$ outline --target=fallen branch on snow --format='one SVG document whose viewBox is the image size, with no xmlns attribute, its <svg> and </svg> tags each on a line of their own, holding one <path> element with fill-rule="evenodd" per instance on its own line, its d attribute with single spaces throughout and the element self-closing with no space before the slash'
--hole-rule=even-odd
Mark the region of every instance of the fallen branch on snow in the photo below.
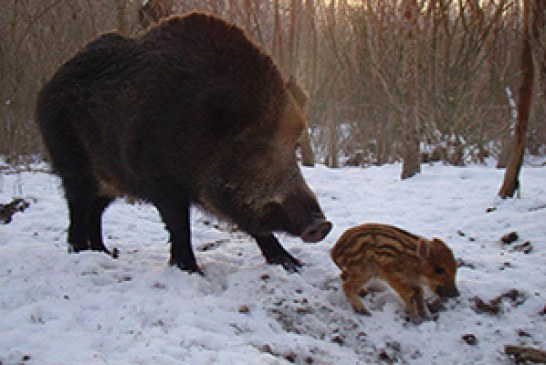
<svg viewBox="0 0 546 365">
<path fill-rule="evenodd" d="M 518 346 L 506 345 L 505 348 L 505 352 L 507 355 L 511 355 L 515 357 L 516 362 L 530 361 L 536 363 L 541 363 L 546 364 L 546 351 L 544 351 L 528 347 L 522 347 Z"/>
<path fill-rule="evenodd" d="M 30 206 L 30 202 L 24 199 L 18 198 L 7 204 L 0 204 L 0 219 L 4 224 L 8 224 L 12 221 L 12 217 L 15 213 L 19 212 L 23 212 L 23 211 Z"/>
</svg>

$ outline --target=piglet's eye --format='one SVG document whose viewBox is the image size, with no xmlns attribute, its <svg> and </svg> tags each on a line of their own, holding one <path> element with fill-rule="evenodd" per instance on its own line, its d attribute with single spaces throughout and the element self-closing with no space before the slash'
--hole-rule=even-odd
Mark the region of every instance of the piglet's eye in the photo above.
<svg viewBox="0 0 546 365">
<path fill-rule="evenodd" d="M 445 274 L 445 270 L 443 268 L 439 267 L 435 267 L 435 269 L 434 270 L 437 275 L 441 275 Z"/>
</svg>

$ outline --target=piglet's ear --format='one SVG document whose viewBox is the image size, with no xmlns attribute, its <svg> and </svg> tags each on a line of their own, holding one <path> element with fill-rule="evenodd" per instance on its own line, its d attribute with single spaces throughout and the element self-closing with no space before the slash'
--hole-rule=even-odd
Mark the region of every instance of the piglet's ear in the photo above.
<svg viewBox="0 0 546 365">
<path fill-rule="evenodd" d="M 423 239 L 419 239 L 416 247 L 416 251 L 419 257 L 423 258 L 421 259 L 425 259 L 429 256 L 431 247 L 429 247 L 430 243 L 427 241 Z"/>
<path fill-rule="evenodd" d="M 436 237 L 435 236 L 432 240 L 432 243 L 436 245 L 445 245 L 444 241 L 443 241 L 440 239 Z"/>
</svg>

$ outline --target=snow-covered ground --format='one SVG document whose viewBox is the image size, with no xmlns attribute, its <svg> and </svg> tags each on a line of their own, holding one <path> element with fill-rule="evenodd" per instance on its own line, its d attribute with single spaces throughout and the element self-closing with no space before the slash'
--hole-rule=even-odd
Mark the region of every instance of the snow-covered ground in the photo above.
<svg viewBox="0 0 546 365">
<path fill-rule="evenodd" d="M 488 166 L 458 168 L 440 165 L 424 166 L 422 174 L 405 181 L 399 180 L 400 165 L 330 170 L 322 166 L 302 170 L 334 227 L 327 239 L 318 244 L 306 244 L 295 238 L 279 236 L 285 247 L 306 264 L 299 274 L 289 274 L 279 267 L 266 265 L 252 239 L 194 209 L 192 220 L 194 249 L 205 276 L 190 275 L 168 266 L 167 234 L 153 206 L 127 204 L 120 201 L 110 207 L 103 218 L 107 246 L 120 249 L 120 257 L 116 260 L 99 253 L 66 254 L 67 213 L 57 177 L 41 172 L 0 175 L 0 202 L 7 203 L 16 194 L 35 200 L 25 212 L 16 214 L 10 224 L 0 226 L 0 364 L 163 364 L 337 364 L 395 363 L 406 364 L 509 364 L 513 362 L 503 353 L 506 344 L 546 348 L 546 167 L 526 166 L 521 173 L 522 199 L 499 201 L 496 197 L 504 172 Z M 354 315 L 341 292 L 337 269 L 330 259 L 329 250 L 345 229 L 366 222 L 390 223 L 427 237 L 439 236 L 451 246 L 460 263 L 457 280 L 461 296 L 446 303 L 437 320 L 417 325 L 406 321 L 400 300 L 389 290 L 368 295 L 363 299 L 374 314 L 370 317 Z M 498 300 L 499 314 L 481 312 L 476 304 L 476 296 L 487 302 L 509 292 Z M 509 246 L 500 242 L 501 236 L 515 230 L 520 238 Z M 471 333 L 478 341 L 472 345 L 462 339 Z M 532 252 L 523 252 L 526 247 L 516 247 L 529 240 Z M 487 214 L 486 208 L 497 208 Z"/>
</svg>

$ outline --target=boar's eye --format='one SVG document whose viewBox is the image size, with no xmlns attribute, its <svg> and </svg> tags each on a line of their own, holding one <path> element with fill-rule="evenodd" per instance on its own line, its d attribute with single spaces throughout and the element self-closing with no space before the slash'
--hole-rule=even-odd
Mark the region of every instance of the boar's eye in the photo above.
<svg viewBox="0 0 546 365">
<path fill-rule="evenodd" d="M 445 270 L 443 268 L 439 267 L 436 267 L 434 268 L 435 274 L 440 275 L 441 275 L 445 274 Z"/>
</svg>

